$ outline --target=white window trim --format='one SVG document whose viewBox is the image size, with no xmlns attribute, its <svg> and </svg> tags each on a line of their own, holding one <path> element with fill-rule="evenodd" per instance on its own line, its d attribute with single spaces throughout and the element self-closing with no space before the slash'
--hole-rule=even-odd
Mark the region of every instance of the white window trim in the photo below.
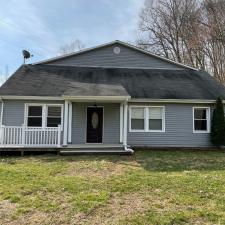
<svg viewBox="0 0 225 225">
<path fill-rule="evenodd" d="M 64 113 L 62 112 L 64 111 L 63 108 L 63 104 L 50 104 L 34 103 L 25 103 L 25 107 L 24 120 L 24 125 L 27 126 L 28 120 L 28 110 L 29 106 L 41 106 L 42 108 L 42 127 L 47 127 L 47 110 L 49 106 L 54 106 L 61 107 L 61 130 L 63 130 Z"/>
<path fill-rule="evenodd" d="M 211 121 L 210 123 L 211 119 L 210 112 L 210 107 L 193 107 L 192 110 L 192 117 L 193 129 L 193 133 L 210 133 L 210 127 Z M 195 122 L 194 114 L 194 110 L 197 109 L 206 109 L 206 117 L 207 125 L 207 129 L 206 131 L 202 130 L 195 130 L 195 125 L 194 120 Z"/>
<path fill-rule="evenodd" d="M 141 132 L 158 133 L 164 133 L 165 131 L 165 106 L 160 106 L 162 105 L 156 106 L 149 105 L 151 106 L 143 105 L 140 105 L 136 106 L 130 106 L 129 109 L 129 132 Z M 163 112 L 162 115 L 162 130 L 149 130 L 149 108 L 162 108 Z M 132 108 L 144 108 L 144 129 L 131 129 L 131 112 Z"/>
</svg>

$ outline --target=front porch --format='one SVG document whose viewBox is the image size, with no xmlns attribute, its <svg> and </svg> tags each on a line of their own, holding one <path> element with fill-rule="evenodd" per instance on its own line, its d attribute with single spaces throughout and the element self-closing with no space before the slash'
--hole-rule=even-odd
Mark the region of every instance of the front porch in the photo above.
<svg viewBox="0 0 225 225">
<path fill-rule="evenodd" d="M 82 151 L 86 150 L 95 151 L 107 151 L 114 150 L 133 151 L 127 147 L 127 132 L 128 110 L 128 99 L 107 97 L 101 98 L 92 98 L 88 97 L 84 99 L 71 98 L 65 99 L 65 110 L 64 108 L 65 115 L 64 124 L 63 143 L 63 147 L 67 149 L 67 151 L 72 151 L 73 148 L 75 152 L 76 151 Z M 97 125 L 97 129 L 93 126 Z"/>
<path fill-rule="evenodd" d="M 25 151 L 40 150 L 56 150 L 62 152 L 78 153 L 85 152 L 99 152 L 103 153 L 105 152 L 112 153 L 128 151 L 132 152 L 132 150 L 127 147 L 127 114 L 128 112 L 127 99 L 121 98 L 96 98 L 73 98 L 65 98 L 63 104 L 61 104 L 62 109 L 61 116 L 61 123 L 56 127 L 43 126 L 43 124 L 47 124 L 47 118 L 42 117 L 42 127 L 31 127 L 27 122 L 20 126 L 14 126 L 6 124 L 2 125 L 4 120 L 1 121 L 0 132 L 0 149 L 3 150 L 12 149 L 16 150 L 22 149 Z M 39 103 L 35 103 L 29 104 L 25 103 L 24 117 L 24 121 L 27 121 L 26 115 L 29 111 L 26 107 L 26 105 L 39 106 Z M 102 117 L 98 115 L 93 116 L 97 111 L 102 111 Z M 44 109 L 50 107 L 51 104 L 45 104 Z M 49 113 L 42 110 L 44 117 Z M 7 116 L 2 113 L 1 117 Z M 88 115 L 88 110 L 91 112 Z M 103 110 L 96 110 L 101 108 Z"/>
</svg>

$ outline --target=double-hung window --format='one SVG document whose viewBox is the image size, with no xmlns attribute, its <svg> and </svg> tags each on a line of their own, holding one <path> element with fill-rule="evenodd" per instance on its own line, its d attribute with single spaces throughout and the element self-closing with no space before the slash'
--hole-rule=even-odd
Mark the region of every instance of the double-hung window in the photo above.
<svg viewBox="0 0 225 225">
<path fill-rule="evenodd" d="M 61 107 L 59 106 L 47 106 L 47 127 L 56 127 L 61 124 Z"/>
<path fill-rule="evenodd" d="M 193 131 L 196 133 L 208 133 L 210 130 L 210 108 L 206 107 L 194 107 L 193 110 Z"/>
<path fill-rule="evenodd" d="M 133 132 L 143 131 L 146 132 L 164 132 L 165 128 L 165 118 L 164 107 L 162 106 L 146 106 L 142 107 L 136 106 L 131 106 L 130 109 L 130 131 Z"/>
<path fill-rule="evenodd" d="M 42 110 L 42 106 L 30 106 L 29 105 L 28 110 L 27 124 L 28 126 L 37 127 L 41 127 L 42 125 L 42 114 L 43 114 Z"/>
<path fill-rule="evenodd" d="M 41 105 L 31 104 L 27 104 L 26 109 L 27 113 L 27 117 L 25 119 L 27 126 L 34 127 L 57 127 L 58 125 L 62 125 L 62 105 L 40 104 Z"/>
<path fill-rule="evenodd" d="M 162 107 L 150 107 L 148 108 L 149 116 L 149 131 L 163 131 L 164 129 L 164 108 Z"/>
<path fill-rule="evenodd" d="M 134 107 L 136 108 L 131 108 L 131 130 L 135 130 L 144 131 L 145 127 L 145 108 L 143 107 Z"/>
</svg>

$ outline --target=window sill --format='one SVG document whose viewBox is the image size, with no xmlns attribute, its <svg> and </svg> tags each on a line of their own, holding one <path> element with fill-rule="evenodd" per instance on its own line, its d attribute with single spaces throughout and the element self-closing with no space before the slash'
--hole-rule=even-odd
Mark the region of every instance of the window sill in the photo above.
<svg viewBox="0 0 225 225">
<path fill-rule="evenodd" d="M 148 131 L 142 130 L 129 130 L 130 133 L 140 133 L 138 132 L 145 133 L 165 133 L 165 131 L 163 130 L 146 130 Z"/>
<path fill-rule="evenodd" d="M 209 131 L 193 131 L 194 134 L 209 134 L 211 132 Z"/>
</svg>

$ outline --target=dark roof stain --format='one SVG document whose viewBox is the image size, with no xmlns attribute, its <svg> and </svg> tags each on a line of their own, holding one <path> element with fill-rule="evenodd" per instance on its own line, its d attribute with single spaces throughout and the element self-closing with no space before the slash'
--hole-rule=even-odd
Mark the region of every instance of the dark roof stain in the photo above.
<svg viewBox="0 0 225 225">
<path fill-rule="evenodd" d="M 39 65 L 23 65 L 6 81 L 0 89 L 0 95 L 34 96 L 57 96 L 68 95 L 77 96 L 82 95 L 110 96 L 129 95 L 133 98 L 169 99 L 215 99 L 219 96 L 225 97 L 225 87 L 204 71 L 196 71 L 189 69 L 170 70 L 166 69 L 144 69 L 122 68 L 83 67 L 65 66 Z"/>
</svg>

